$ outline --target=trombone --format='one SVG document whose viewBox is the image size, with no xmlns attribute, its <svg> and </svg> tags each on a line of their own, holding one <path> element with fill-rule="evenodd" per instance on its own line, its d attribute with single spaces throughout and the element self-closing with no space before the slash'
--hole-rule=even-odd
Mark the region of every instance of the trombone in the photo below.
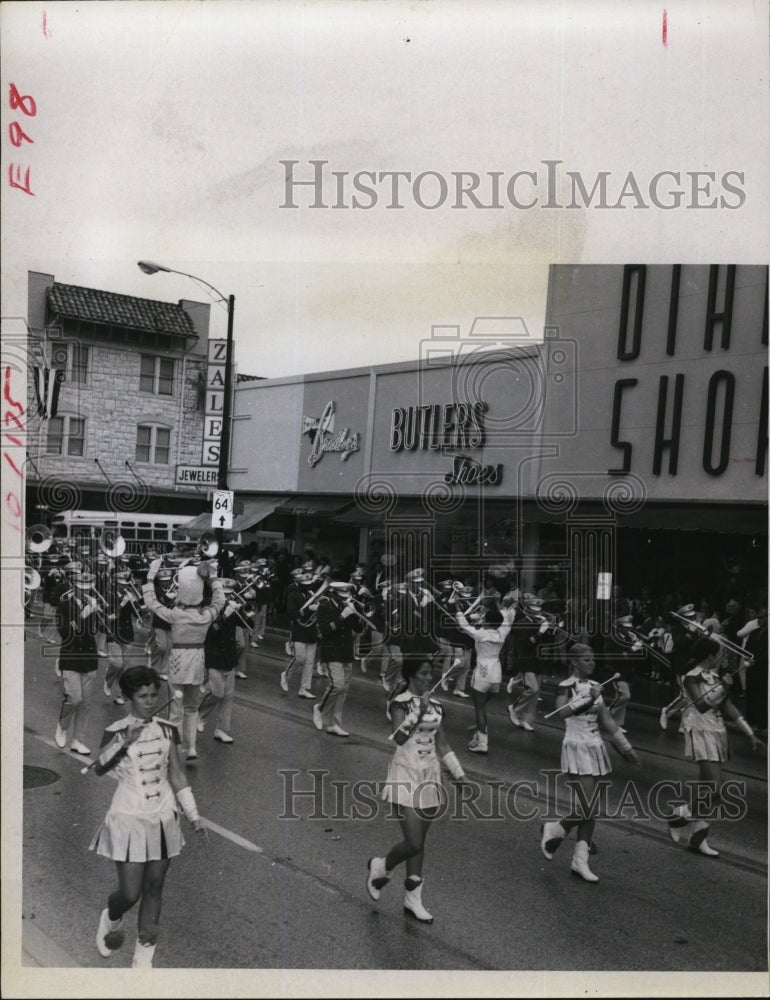
<svg viewBox="0 0 770 1000">
<path fill-rule="evenodd" d="M 743 647 L 728 639 L 720 633 L 715 632 L 701 623 L 686 617 L 677 612 L 672 611 L 668 613 L 681 622 L 691 631 L 699 633 L 703 638 L 710 638 L 716 641 L 728 652 L 737 655 L 749 665 L 753 664 L 754 660 L 754 655 Z"/>
<path fill-rule="evenodd" d="M 623 645 L 629 646 L 632 652 L 635 651 L 634 647 L 638 644 L 642 646 L 653 658 L 668 668 L 671 669 L 671 663 L 664 653 L 655 648 L 653 639 L 639 632 L 632 626 L 627 626 L 619 625 L 617 620 L 613 624 L 613 632 L 616 639 Z"/>
</svg>

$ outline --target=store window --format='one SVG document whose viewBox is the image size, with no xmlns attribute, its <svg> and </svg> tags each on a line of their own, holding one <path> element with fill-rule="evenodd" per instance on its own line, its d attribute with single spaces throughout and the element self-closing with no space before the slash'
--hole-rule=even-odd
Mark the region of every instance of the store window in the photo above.
<svg viewBox="0 0 770 1000">
<path fill-rule="evenodd" d="M 173 395 L 174 364 L 173 359 L 164 358 L 148 355 L 141 355 L 140 362 L 140 391 L 160 395 Z"/>
<path fill-rule="evenodd" d="M 137 462 L 141 463 L 159 465 L 168 465 L 170 454 L 170 429 L 153 424 L 146 424 L 137 426 L 137 434 L 135 458 Z"/>
<path fill-rule="evenodd" d="M 83 457 L 85 453 L 85 419 L 72 416 L 66 415 L 49 419 L 46 447 L 46 453 L 78 457 Z"/>
</svg>

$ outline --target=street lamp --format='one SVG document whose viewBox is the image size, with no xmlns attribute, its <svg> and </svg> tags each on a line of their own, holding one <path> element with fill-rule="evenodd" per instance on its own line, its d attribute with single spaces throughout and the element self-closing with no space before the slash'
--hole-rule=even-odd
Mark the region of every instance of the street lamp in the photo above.
<svg viewBox="0 0 770 1000">
<path fill-rule="evenodd" d="M 220 301 L 227 304 L 228 317 L 225 366 L 224 398 L 222 416 L 222 430 L 220 438 L 220 450 L 218 468 L 218 489 L 227 490 L 228 463 L 230 446 L 231 426 L 232 359 L 233 347 L 233 325 L 235 297 L 230 294 L 227 298 L 214 286 L 200 277 L 149 261 L 138 261 L 138 266 L 143 273 L 151 275 L 161 272 L 182 275 L 205 286 L 216 294 Z"/>
</svg>

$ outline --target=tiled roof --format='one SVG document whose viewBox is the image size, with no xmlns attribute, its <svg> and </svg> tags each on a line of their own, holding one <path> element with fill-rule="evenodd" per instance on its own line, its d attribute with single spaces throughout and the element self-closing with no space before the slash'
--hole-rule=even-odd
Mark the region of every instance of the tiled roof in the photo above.
<svg viewBox="0 0 770 1000">
<path fill-rule="evenodd" d="M 48 293 L 48 301 L 51 309 L 59 316 L 104 325 L 184 337 L 197 337 L 190 317 L 180 305 L 54 282 Z"/>
</svg>

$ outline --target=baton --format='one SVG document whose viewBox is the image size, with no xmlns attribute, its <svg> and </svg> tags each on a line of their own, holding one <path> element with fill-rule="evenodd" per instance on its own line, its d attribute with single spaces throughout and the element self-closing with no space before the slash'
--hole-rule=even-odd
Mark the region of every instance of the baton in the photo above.
<svg viewBox="0 0 770 1000">
<path fill-rule="evenodd" d="M 603 683 L 599 685 L 599 689 L 603 688 L 606 685 L 621 678 L 621 673 L 615 673 Z M 560 712 L 564 707 L 568 707 L 569 702 L 564 705 L 556 709 L 544 716 L 544 719 L 548 719 Z"/>
</svg>

